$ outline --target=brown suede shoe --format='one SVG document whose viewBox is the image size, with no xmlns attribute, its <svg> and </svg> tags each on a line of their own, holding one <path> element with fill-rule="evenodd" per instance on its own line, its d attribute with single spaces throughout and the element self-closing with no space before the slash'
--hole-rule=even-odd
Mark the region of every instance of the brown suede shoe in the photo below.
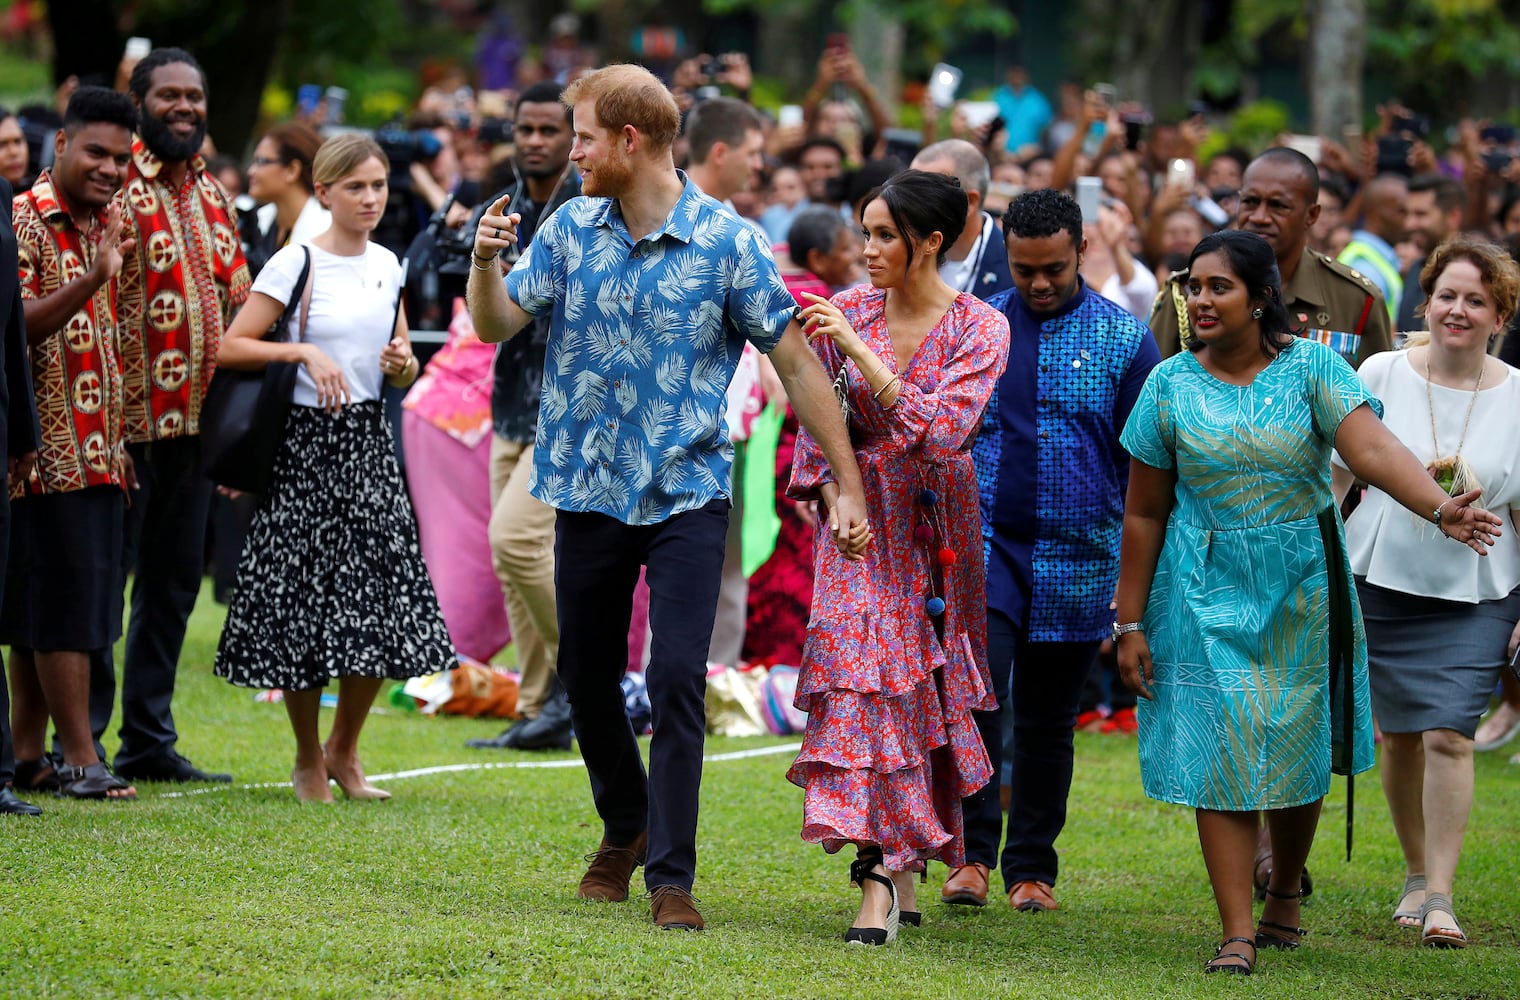
<svg viewBox="0 0 1520 1000">
<path fill-rule="evenodd" d="M 689 892 L 677 886 L 668 884 L 655 887 L 651 892 L 651 916 L 655 924 L 663 929 L 702 930 L 705 926 L 702 916 L 696 908 L 696 900 Z"/>
<path fill-rule="evenodd" d="M 612 845 L 604 837 L 597 851 L 586 856 L 589 866 L 579 885 L 577 893 L 579 898 L 605 902 L 619 902 L 628 899 L 630 880 L 634 869 L 644 863 L 647 847 L 647 831 L 640 834 L 633 843 L 623 846 Z"/>
<path fill-rule="evenodd" d="M 988 866 L 973 862 L 955 869 L 942 887 L 942 900 L 948 904 L 970 905 L 980 907 L 986 905 L 989 888 L 988 877 Z"/>
<path fill-rule="evenodd" d="M 1053 911 L 1060 908 L 1052 893 L 1052 886 L 1047 883 L 1031 880 L 1016 883 L 1009 891 L 1009 905 L 1016 910 L 1027 912 Z"/>
</svg>

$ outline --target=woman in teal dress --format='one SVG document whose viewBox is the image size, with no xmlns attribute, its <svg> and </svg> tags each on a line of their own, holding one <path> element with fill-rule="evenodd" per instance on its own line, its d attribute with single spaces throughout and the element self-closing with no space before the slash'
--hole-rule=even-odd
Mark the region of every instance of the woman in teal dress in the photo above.
<svg viewBox="0 0 1520 1000">
<path fill-rule="evenodd" d="M 1379 421 L 1381 406 L 1334 350 L 1292 336 L 1273 252 L 1258 235 L 1229 231 L 1206 237 L 1192 252 L 1187 290 L 1195 346 L 1154 369 L 1121 437 L 1132 461 L 1122 545 L 1116 633 L 1121 674 L 1139 694 L 1140 760 L 1145 792 L 1152 798 L 1193 807 L 1225 938 L 1205 972 L 1250 973 L 1259 947 L 1294 948 L 1299 944 L 1299 881 L 1332 773 L 1354 774 L 1373 766 L 1373 744 L 1364 635 L 1332 491 L 1329 457 L 1335 447 L 1355 473 L 1481 553 L 1498 531 L 1498 518 L 1470 506 L 1477 492 L 1450 498 Z M 1256 846 L 1255 810 L 1265 810 L 1277 861 L 1260 923 L 1252 923 L 1252 862 Z"/>
</svg>

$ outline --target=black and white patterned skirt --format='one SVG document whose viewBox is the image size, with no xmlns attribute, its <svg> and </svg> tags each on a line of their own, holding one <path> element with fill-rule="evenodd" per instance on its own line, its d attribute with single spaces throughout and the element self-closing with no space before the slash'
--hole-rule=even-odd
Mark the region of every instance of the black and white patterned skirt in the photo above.
<svg viewBox="0 0 1520 1000">
<path fill-rule="evenodd" d="M 406 678 L 450 669 L 458 663 L 420 549 L 417 527 L 396 460 L 392 434 L 379 401 L 348 405 L 335 414 L 299 405 L 291 409 L 270 492 L 255 511 L 240 558 L 234 592 L 216 658 L 215 673 L 239 686 L 294 690 L 320 688 L 336 677 Z"/>
</svg>

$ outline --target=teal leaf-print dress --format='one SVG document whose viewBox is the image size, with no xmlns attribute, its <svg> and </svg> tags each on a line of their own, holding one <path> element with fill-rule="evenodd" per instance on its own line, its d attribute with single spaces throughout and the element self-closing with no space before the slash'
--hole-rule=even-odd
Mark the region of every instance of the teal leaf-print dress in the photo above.
<svg viewBox="0 0 1520 1000">
<path fill-rule="evenodd" d="M 1145 793 L 1154 799 L 1212 810 L 1237 811 L 1297 806 L 1325 797 L 1332 773 L 1359 773 L 1374 763 L 1365 638 L 1331 487 L 1329 458 L 1340 421 L 1362 404 L 1383 411 L 1348 364 L 1330 348 L 1299 339 L 1278 355 L 1247 387 L 1228 384 L 1214 377 L 1186 350 L 1153 370 L 1120 438 L 1127 451 L 1145 465 L 1177 471 L 1175 502 L 1143 618 L 1154 665 L 1156 698 L 1139 704 L 1139 753 Z"/>
</svg>

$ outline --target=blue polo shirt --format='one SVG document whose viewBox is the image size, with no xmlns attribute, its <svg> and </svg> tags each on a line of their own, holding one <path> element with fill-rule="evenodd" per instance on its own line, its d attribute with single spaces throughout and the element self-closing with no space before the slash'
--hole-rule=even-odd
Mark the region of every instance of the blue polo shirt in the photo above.
<svg viewBox="0 0 1520 1000">
<path fill-rule="evenodd" d="M 541 501 L 559 510 L 603 513 L 631 525 L 654 524 L 728 494 L 733 449 L 725 428 L 726 394 L 746 339 L 764 353 L 776 347 L 796 308 L 762 236 L 679 173 L 685 189 L 661 227 L 634 242 L 613 199 L 584 197 L 567 202 L 544 221 L 504 282 L 510 295 L 529 314 L 551 316 L 530 490 Z"/>
<path fill-rule="evenodd" d="M 987 605 L 1025 630 L 1029 642 L 1080 642 L 1102 638 L 1113 620 L 1109 606 L 1117 582 L 1118 559 L 1129 458 L 1118 439 L 1149 372 L 1161 359 L 1150 330 L 1119 306 L 1081 284 L 1072 299 L 1052 314 L 1034 314 L 1012 288 L 988 300 L 1008 318 L 1011 332 L 1009 360 L 974 445 L 987 569 Z"/>
</svg>

